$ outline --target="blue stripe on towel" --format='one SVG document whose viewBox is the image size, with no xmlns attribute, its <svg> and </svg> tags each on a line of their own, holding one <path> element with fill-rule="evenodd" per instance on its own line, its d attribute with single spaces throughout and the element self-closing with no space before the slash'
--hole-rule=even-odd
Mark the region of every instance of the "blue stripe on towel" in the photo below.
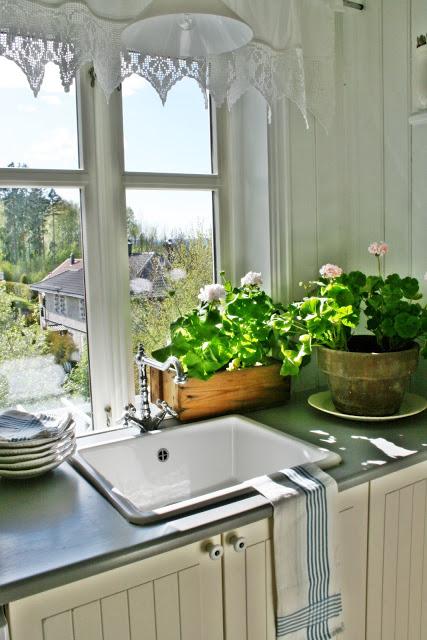
<svg viewBox="0 0 427 640">
<path fill-rule="evenodd" d="M 281 637 L 307 628 L 307 640 L 328 640 L 332 637 L 329 628 L 328 620 L 339 615 L 342 611 L 341 594 L 329 595 L 330 575 L 330 569 L 328 553 L 328 519 L 326 493 L 326 488 L 320 480 L 311 474 L 303 466 L 282 471 L 289 479 L 305 495 L 306 501 L 307 525 L 307 566 L 309 582 L 308 605 L 292 614 L 277 619 L 277 636 Z"/>
</svg>

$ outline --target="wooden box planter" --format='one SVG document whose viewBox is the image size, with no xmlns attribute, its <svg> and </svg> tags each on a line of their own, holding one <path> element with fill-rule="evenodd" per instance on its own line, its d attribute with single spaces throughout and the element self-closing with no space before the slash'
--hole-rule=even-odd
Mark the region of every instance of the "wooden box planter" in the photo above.
<svg viewBox="0 0 427 640">
<path fill-rule="evenodd" d="M 281 404 L 289 401 L 290 391 L 290 379 L 280 375 L 281 363 L 274 364 L 233 371 L 224 371 L 214 374 L 207 382 L 190 377 L 185 384 L 181 386 L 174 383 L 174 372 L 170 371 L 164 373 L 154 369 L 150 369 L 150 385 L 151 401 L 155 403 L 158 398 L 166 401 L 178 413 L 180 421 L 185 422 L 231 413 L 239 413 Z"/>
</svg>

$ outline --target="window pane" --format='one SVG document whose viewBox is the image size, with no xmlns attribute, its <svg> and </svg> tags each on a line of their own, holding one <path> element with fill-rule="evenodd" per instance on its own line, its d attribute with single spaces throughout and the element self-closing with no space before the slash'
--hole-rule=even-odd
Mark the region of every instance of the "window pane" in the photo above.
<svg viewBox="0 0 427 640">
<path fill-rule="evenodd" d="M 78 433 L 85 432 L 90 426 L 90 399 L 83 261 L 80 238 L 80 192 L 76 189 L 20 188 L 0 188 L 0 409 L 19 407 L 31 412 L 37 411 L 72 412 L 75 418 Z"/>
<path fill-rule="evenodd" d="M 78 152 L 77 117 L 75 88 L 73 83 L 69 93 L 65 93 L 60 81 L 58 66 L 51 63 L 46 66 L 45 77 L 37 99 L 34 97 L 24 73 L 15 63 L 0 56 L 0 100 L 2 116 L 0 120 L 0 167 L 7 167 L 12 163 L 16 166 L 26 166 L 30 168 L 74 169 L 79 167 Z"/>
<path fill-rule="evenodd" d="M 127 171 L 146 172 L 211 174 L 212 170 L 211 151 L 210 110 L 205 108 L 204 99 L 199 87 L 194 80 L 184 79 L 176 84 L 169 94 L 164 107 L 157 93 L 148 82 L 134 74 L 123 82 L 123 106 L 125 165 Z"/>
<path fill-rule="evenodd" d="M 148 353 L 165 345 L 169 337 L 169 324 L 179 316 L 187 312 L 198 303 L 197 295 L 202 286 L 213 281 L 214 268 L 213 249 L 213 224 L 212 193 L 195 191 L 169 191 L 127 190 L 127 206 L 129 263 L 133 351 L 136 352 L 139 342 L 143 343 Z"/>
</svg>

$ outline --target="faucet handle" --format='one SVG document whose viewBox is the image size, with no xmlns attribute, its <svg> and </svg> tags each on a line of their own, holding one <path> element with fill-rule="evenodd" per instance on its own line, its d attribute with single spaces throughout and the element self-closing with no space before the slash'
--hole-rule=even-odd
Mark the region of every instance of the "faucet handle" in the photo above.
<svg viewBox="0 0 427 640">
<path fill-rule="evenodd" d="M 172 417 L 177 418 L 178 414 L 175 410 L 170 407 L 166 401 L 158 399 L 156 402 L 156 406 L 161 409 L 164 413 L 164 415 L 169 415 Z"/>
</svg>

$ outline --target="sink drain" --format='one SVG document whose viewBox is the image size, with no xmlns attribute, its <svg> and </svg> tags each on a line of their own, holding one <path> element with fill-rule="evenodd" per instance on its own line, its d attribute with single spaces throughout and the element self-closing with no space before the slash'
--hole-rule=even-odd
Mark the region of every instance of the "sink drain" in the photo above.
<svg viewBox="0 0 427 640">
<path fill-rule="evenodd" d="M 160 462 L 166 462 L 169 458 L 169 451 L 165 448 L 160 448 L 157 453 L 157 457 Z"/>
</svg>

